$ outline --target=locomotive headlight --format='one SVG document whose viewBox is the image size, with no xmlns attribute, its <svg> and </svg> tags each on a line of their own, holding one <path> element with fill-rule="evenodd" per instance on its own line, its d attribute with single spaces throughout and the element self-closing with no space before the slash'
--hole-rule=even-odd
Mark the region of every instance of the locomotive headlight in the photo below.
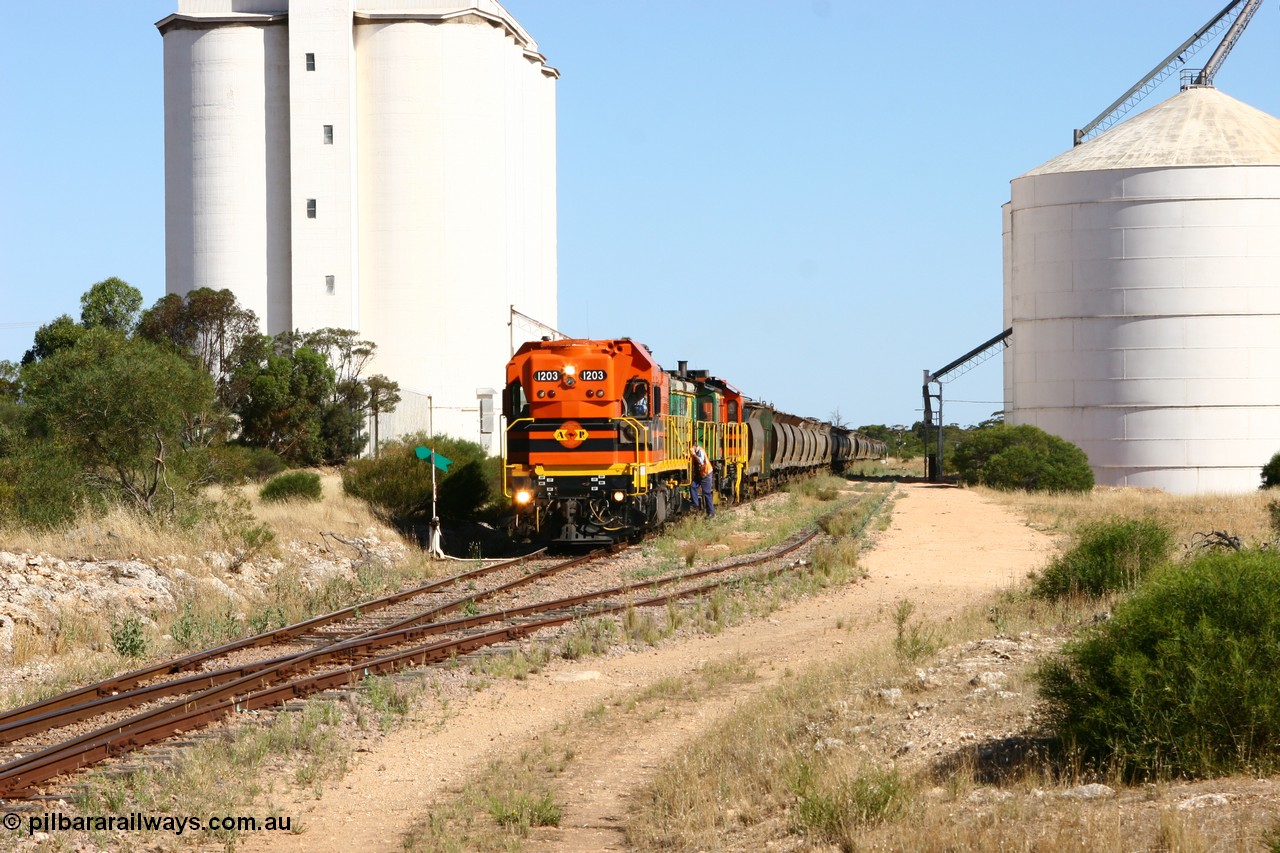
<svg viewBox="0 0 1280 853">
<path fill-rule="evenodd" d="M 567 377 L 572 377 L 576 375 L 576 365 L 568 364 L 563 367 L 563 374 Z"/>
<path fill-rule="evenodd" d="M 531 493 L 527 490 L 520 490 L 515 493 L 515 500 L 517 504 L 524 505 L 528 504 L 532 497 Z"/>
<path fill-rule="evenodd" d="M 620 503 L 625 499 L 625 494 L 622 490 L 618 490 L 613 492 L 612 496 L 614 501 Z"/>
</svg>

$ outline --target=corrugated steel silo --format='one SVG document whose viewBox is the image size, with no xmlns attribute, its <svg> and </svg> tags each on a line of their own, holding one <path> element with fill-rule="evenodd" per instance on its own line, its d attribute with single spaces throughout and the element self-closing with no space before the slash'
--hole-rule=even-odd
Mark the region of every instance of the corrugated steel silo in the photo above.
<svg viewBox="0 0 1280 853">
<path fill-rule="evenodd" d="M 1193 87 L 1013 180 L 1011 198 L 1004 211 L 1006 327 L 1013 327 L 1013 344 L 1004 354 L 1007 421 L 1033 424 L 1078 444 L 1088 455 L 1099 484 L 1158 487 L 1176 493 L 1231 492 L 1257 488 L 1259 468 L 1280 448 L 1280 121 L 1211 88 Z"/>
</svg>

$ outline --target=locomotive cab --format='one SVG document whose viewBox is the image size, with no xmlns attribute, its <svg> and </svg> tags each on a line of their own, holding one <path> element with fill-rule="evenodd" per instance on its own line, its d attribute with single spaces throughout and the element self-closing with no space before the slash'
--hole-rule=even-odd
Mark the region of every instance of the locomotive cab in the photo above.
<svg viewBox="0 0 1280 853">
<path fill-rule="evenodd" d="M 504 490 L 514 503 L 513 533 L 564 544 L 604 545 L 662 523 L 671 514 L 681 481 L 687 482 L 687 459 L 670 457 L 670 445 L 680 446 L 680 422 L 663 406 L 669 389 L 667 377 L 644 346 L 626 339 L 611 341 L 543 341 L 524 344 L 509 363 L 504 407 L 507 415 Z"/>
</svg>

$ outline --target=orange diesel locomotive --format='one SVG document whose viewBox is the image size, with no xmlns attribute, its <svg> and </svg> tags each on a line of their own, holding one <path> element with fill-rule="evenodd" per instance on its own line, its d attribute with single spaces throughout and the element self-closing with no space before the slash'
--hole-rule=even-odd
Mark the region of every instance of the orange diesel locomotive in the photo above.
<svg viewBox="0 0 1280 853">
<path fill-rule="evenodd" d="M 884 444 L 823 422 L 787 415 L 742 395 L 734 386 L 703 371 L 689 371 L 682 361 L 677 370 L 665 371 L 643 345 L 626 338 L 615 340 L 546 340 L 524 344 L 508 364 L 503 403 L 506 420 L 504 487 L 515 509 L 514 534 L 561 543 L 603 544 L 634 537 L 689 509 L 690 451 L 696 441 L 711 455 L 719 499 L 733 501 L 766 488 L 779 479 L 824 468 L 840 470 L 849 460 L 884 456 Z"/>
</svg>

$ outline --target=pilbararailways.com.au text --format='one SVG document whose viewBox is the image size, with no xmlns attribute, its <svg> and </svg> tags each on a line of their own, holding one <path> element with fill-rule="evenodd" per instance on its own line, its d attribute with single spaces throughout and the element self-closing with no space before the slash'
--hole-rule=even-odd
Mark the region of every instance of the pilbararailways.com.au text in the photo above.
<svg viewBox="0 0 1280 853">
<path fill-rule="evenodd" d="M 269 831 L 293 831 L 292 818 L 288 816 L 275 816 L 263 818 L 240 816 L 212 816 L 204 818 L 145 814 L 136 812 L 122 815 L 87 815 L 69 816 L 56 811 L 26 816 L 11 812 L 4 814 L 0 821 L 5 829 L 19 830 L 25 827 L 27 836 L 40 832 L 48 833 L 74 831 L 167 832 L 179 837 L 185 832 L 198 832 L 204 830 L 212 832 L 229 831 L 246 832 Z"/>
</svg>

